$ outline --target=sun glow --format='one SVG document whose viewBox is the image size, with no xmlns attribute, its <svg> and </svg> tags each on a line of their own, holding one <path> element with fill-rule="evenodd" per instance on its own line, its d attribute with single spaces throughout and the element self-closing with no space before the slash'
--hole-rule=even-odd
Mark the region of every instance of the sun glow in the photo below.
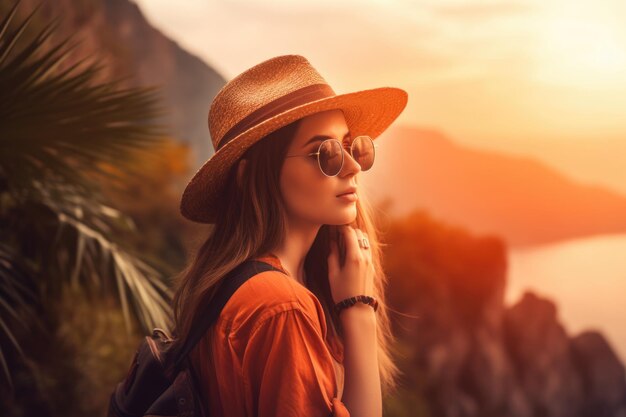
<svg viewBox="0 0 626 417">
<path fill-rule="evenodd" d="M 541 24 L 538 35 L 537 62 L 535 77 L 539 80 L 547 83 L 573 86 L 585 88 L 595 88 L 623 82 L 626 75 L 626 37 L 623 30 L 610 19 L 606 18 L 579 15 L 555 17 L 548 19 Z"/>
</svg>

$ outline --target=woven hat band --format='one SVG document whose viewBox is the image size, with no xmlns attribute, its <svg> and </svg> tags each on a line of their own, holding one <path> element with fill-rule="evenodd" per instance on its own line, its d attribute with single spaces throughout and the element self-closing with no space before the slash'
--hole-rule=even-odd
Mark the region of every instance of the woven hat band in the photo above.
<svg viewBox="0 0 626 417">
<path fill-rule="evenodd" d="M 251 113 L 229 129 L 217 146 L 216 151 L 220 149 L 226 144 L 243 132 L 265 120 L 292 108 L 317 100 L 336 95 L 328 84 L 314 84 L 298 89 L 264 105 Z"/>
</svg>

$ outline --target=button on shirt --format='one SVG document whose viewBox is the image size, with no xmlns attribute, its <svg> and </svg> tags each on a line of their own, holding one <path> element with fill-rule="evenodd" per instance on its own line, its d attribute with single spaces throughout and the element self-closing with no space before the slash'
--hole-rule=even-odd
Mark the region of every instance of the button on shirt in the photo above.
<svg viewBox="0 0 626 417">
<path fill-rule="evenodd" d="M 199 375 L 203 392 L 208 393 L 208 409 L 210 416 L 251 417 L 331 416 L 349 417 L 350 413 L 341 400 L 343 388 L 343 346 L 332 329 L 328 329 L 321 303 L 311 291 L 288 275 L 277 257 L 270 252 L 256 259 L 276 267 L 280 271 L 267 271 L 256 274 L 239 287 L 226 304 L 218 319 L 196 346 L 190 355 L 194 369 Z"/>
</svg>

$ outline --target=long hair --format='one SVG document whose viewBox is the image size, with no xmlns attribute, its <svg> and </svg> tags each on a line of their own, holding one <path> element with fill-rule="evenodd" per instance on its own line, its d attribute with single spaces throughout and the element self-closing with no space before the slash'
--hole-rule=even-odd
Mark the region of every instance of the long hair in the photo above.
<svg viewBox="0 0 626 417">
<path fill-rule="evenodd" d="M 206 305 L 210 302 L 223 277 L 237 266 L 248 259 L 257 257 L 278 246 L 286 233 L 285 219 L 286 214 L 279 186 L 280 173 L 289 146 L 294 138 L 301 118 L 271 133 L 248 149 L 242 157 L 248 160 L 240 184 L 237 180 L 237 163 L 232 167 L 227 177 L 224 190 L 219 201 L 218 217 L 208 236 L 188 265 L 175 279 L 175 291 L 173 301 L 174 323 L 174 335 L 179 346 L 186 340 Z M 377 316 L 378 359 L 382 393 L 388 395 L 397 388 L 396 380 L 400 372 L 392 360 L 393 338 L 386 305 L 384 289 L 388 281 L 381 265 L 382 244 L 378 239 L 379 231 L 373 219 L 372 209 L 361 195 L 357 201 L 356 227 L 367 233 L 375 271 L 374 297 L 379 301 Z M 306 287 L 319 298 L 324 310 L 327 327 L 343 340 L 343 330 L 338 316 L 333 308 L 334 304 L 329 286 L 327 261 L 330 250 L 330 241 L 337 239 L 339 228 L 333 225 L 322 225 L 316 238 L 305 259 Z M 345 247 L 340 246 L 340 263 L 345 257 Z"/>
</svg>

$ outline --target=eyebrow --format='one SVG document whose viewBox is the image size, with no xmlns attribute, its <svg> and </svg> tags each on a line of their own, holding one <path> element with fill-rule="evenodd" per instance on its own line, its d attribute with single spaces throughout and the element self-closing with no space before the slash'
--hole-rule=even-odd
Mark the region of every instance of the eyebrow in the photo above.
<svg viewBox="0 0 626 417">
<path fill-rule="evenodd" d="M 333 139 L 334 137 L 333 136 L 323 135 L 316 135 L 311 138 L 305 143 L 304 147 L 305 147 L 314 142 L 321 141 L 328 139 Z M 344 135 L 343 139 L 350 137 L 351 133 L 352 132 L 348 132 Z"/>
</svg>

